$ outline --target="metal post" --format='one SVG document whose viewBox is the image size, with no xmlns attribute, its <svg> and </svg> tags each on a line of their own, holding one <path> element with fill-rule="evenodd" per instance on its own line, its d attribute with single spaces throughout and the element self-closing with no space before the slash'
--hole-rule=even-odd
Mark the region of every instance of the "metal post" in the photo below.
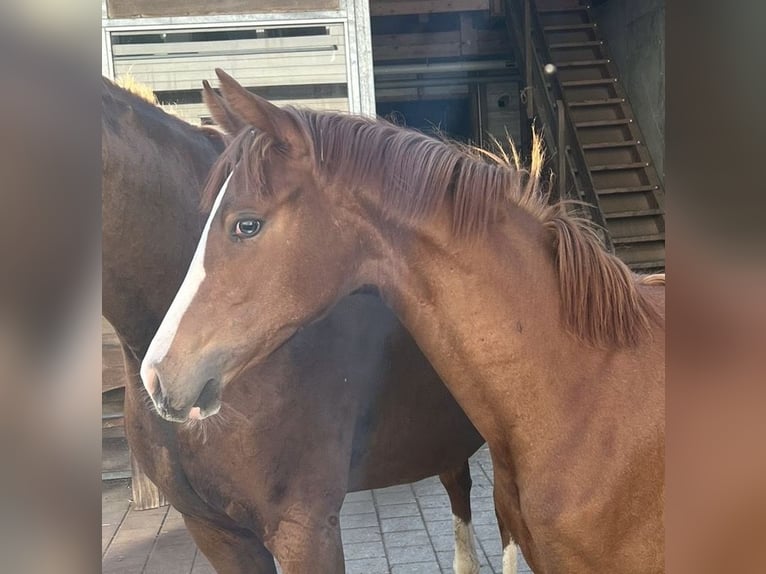
<svg viewBox="0 0 766 574">
<path fill-rule="evenodd" d="M 556 103 L 557 113 L 557 136 L 558 158 L 558 189 L 559 199 L 564 199 L 566 196 L 566 159 L 567 147 L 566 143 L 565 118 L 564 102 L 559 98 Z"/>
<path fill-rule="evenodd" d="M 525 69 L 526 95 L 527 109 L 527 117 L 530 118 L 534 117 L 533 93 L 532 80 L 533 49 L 531 31 L 531 0 L 525 0 L 524 21 L 525 49 L 524 51 Z"/>
</svg>

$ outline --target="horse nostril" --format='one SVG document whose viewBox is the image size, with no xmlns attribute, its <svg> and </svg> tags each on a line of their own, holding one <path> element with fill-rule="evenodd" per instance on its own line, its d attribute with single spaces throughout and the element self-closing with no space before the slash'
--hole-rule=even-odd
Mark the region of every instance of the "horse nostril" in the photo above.
<svg viewBox="0 0 766 574">
<path fill-rule="evenodd" d="M 147 391 L 151 397 L 155 397 L 160 391 L 160 381 L 158 373 L 154 367 L 144 363 L 141 368 L 141 379 Z"/>
</svg>

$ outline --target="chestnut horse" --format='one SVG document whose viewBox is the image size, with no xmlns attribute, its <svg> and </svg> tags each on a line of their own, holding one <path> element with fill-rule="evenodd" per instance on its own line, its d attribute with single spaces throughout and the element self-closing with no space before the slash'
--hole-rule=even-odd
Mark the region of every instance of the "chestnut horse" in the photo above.
<svg viewBox="0 0 766 574">
<path fill-rule="evenodd" d="M 654 573 L 664 569 L 664 276 L 644 281 L 603 249 L 595 233 L 560 204 L 551 205 L 541 185 L 539 143 L 529 173 L 508 162 L 478 158 L 456 147 L 375 119 L 278 107 L 246 90 L 218 69 L 223 99 L 205 85 L 206 100 L 217 118 L 233 113 L 247 122 L 221 157 L 211 177 L 212 212 L 188 273 L 142 364 L 142 379 L 155 403 L 178 419 L 215 413 L 221 391 L 241 368 L 265 363 L 284 342 L 332 310 L 345 295 L 366 284 L 376 287 L 410 332 L 490 446 L 495 474 L 495 503 L 510 566 L 511 534 L 536 573 Z"/>
<path fill-rule="evenodd" d="M 143 469 L 181 513 L 196 543 L 220 573 L 275 573 L 274 556 L 286 573 L 339 573 L 344 571 L 338 512 L 346 492 L 409 482 L 439 473 L 452 503 L 456 537 L 455 571 L 474 574 L 479 570 L 470 522 L 470 476 L 466 460 L 484 442 L 455 402 L 405 330 L 377 297 L 362 293 L 347 298 L 326 319 L 310 327 L 274 353 L 266 363 L 239 372 L 223 394 L 223 412 L 219 420 L 187 425 L 168 422 L 158 416 L 137 374 L 142 356 L 183 278 L 205 221 L 198 208 L 206 174 L 224 147 L 221 133 L 191 126 L 104 80 L 103 85 L 103 313 L 116 329 L 123 344 L 127 374 L 125 415 L 128 443 Z"/>
</svg>

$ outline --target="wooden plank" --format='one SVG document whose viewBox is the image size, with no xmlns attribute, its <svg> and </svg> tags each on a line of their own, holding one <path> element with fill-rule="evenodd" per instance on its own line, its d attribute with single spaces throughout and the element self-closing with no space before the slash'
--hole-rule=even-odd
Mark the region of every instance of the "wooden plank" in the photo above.
<svg viewBox="0 0 766 574">
<path fill-rule="evenodd" d="M 156 537 L 168 512 L 168 508 L 160 508 L 143 512 L 135 512 L 132 507 L 127 513 L 114 538 L 102 559 L 102 574 L 113 574 L 138 573 L 142 572 L 145 564 L 153 548 Z"/>
<path fill-rule="evenodd" d="M 275 38 L 261 38 L 230 40 L 204 40 L 184 42 L 157 42 L 134 44 L 113 44 L 113 53 L 116 59 L 127 56 L 138 55 L 188 54 L 193 53 L 202 54 L 213 51 L 217 52 L 253 50 L 271 50 L 319 47 L 324 47 L 345 44 L 345 38 L 342 26 L 331 27 L 331 33 L 326 35 L 303 36 Z"/>
<path fill-rule="evenodd" d="M 412 14 L 422 14 L 452 12 L 473 11 L 480 11 L 489 10 L 490 6 L 490 0 L 370 0 L 370 12 L 371 16 L 386 16 Z"/>
<path fill-rule="evenodd" d="M 210 563 L 201 551 L 197 550 L 191 574 L 217 574 Z"/>
<path fill-rule="evenodd" d="M 169 503 L 157 486 L 144 474 L 135 458 L 131 453 L 130 457 L 132 478 L 133 505 L 136 510 L 149 510 L 165 506 Z"/>
<path fill-rule="evenodd" d="M 107 0 L 107 14 L 111 18 L 153 17 L 176 16 L 192 16 L 222 14 L 266 13 L 275 12 L 301 12 L 335 10 L 339 10 L 339 0 L 177 0 Z"/>
<path fill-rule="evenodd" d="M 380 47 L 423 45 L 456 43 L 460 41 L 460 31 L 454 30 L 446 32 L 416 33 L 386 34 L 374 35 L 372 39 L 373 49 Z"/>
<path fill-rule="evenodd" d="M 505 17 L 505 0 L 490 0 L 490 15 L 493 17 Z"/>
<path fill-rule="evenodd" d="M 506 34 L 501 31 L 490 31 L 478 30 L 476 34 L 463 36 L 459 31 L 424 34 L 411 34 L 389 35 L 373 39 L 373 59 L 378 62 L 389 60 L 416 58 L 421 58 L 501 55 L 505 58 L 510 53 L 511 47 Z"/>
<path fill-rule="evenodd" d="M 314 84 L 346 84 L 345 63 L 336 65 L 323 65 L 275 68 L 258 67 L 257 63 L 230 61 L 226 70 L 242 84 L 249 87 L 284 86 Z M 156 91 L 201 90 L 202 79 L 209 79 L 212 72 L 212 67 L 173 72 L 162 68 L 139 72 L 134 70 L 131 74 L 136 81 L 146 84 Z M 129 72 L 125 70 L 119 70 L 116 75 Z"/>
<path fill-rule="evenodd" d="M 466 54 L 472 54 L 476 48 L 477 42 L 477 32 L 471 14 L 466 13 L 462 13 L 459 15 L 460 27 L 460 37 L 461 51 Z"/>
<path fill-rule="evenodd" d="M 325 111 L 349 112 L 349 107 L 348 98 L 327 98 L 323 99 L 288 100 L 280 101 L 273 101 L 277 106 L 291 105 Z M 204 103 L 195 103 L 193 104 L 185 104 L 162 106 L 171 111 L 175 115 L 194 125 L 199 125 L 201 118 L 206 118 L 210 117 L 210 113 L 207 107 Z"/>
<path fill-rule="evenodd" d="M 227 71 L 242 84 L 248 86 L 291 85 L 345 83 L 346 77 L 345 62 L 334 63 L 321 59 L 314 60 L 310 63 L 300 63 L 296 65 L 280 65 L 273 63 L 268 65 L 260 60 L 242 58 L 227 61 Z M 188 66 L 176 66 L 160 62 L 132 67 L 116 67 L 116 75 L 131 75 L 136 81 L 150 85 L 156 91 L 186 89 L 201 89 L 201 79 L 211 77 L 215 61 L 190 62 Z M 186 88 L 180 88 L 179 84 L 189 84 L 189 80 L 195 82 Z"/>
<path fill-rule="evenodd" d="M 188 574 L 193 567 L 197 550 L 195 543 L 186 529 L 182 516 L 177 510 L 170 508 L 162 526 L 155 545 L 150 555 L 144 571 L 145 574 Z"/>
<path fill-rule="evenodd" d="M 101 513 L 102 535 L 102 558 L 109 548 L 126 516 L 129 509 L 129 490 L 128 481 L 112 481 L 114 482 L 102 483 L 102 506 Z"/>
<path fill-rule="evenodd" d="M 341 66 L 345 65 L 345 48 L 340 47 L 329 49 L 320 49 L 302 52 L 284 53 L 259 53 L 255 52 L 227 53 L 225 57 L 227 70 L 231 67 L 230 62 L 238 62 L 265 67 L 271 66 L 276 67 L 280 66 L 288 67 L 333 64 Z M 115 68 L 132 74 L 131 70 L 140 71 L 149 68 L 164 66 L 167 70 L 182 70 L 199 65 L 216 67 L 221 65 L 222 54 L 191 53 L 173 56 L 156 56 L 149 54 L 128 59 L 115 61 Z"/>
<path fill-rule="evenodd" d="M 459 57 L 461 54 L 461 45 L 457 42 L 414 45 L 373 46 L 373 58 L 375 62 L 382 62 L 390 60 L 413 59 L 418 59 L 440 57 Z"/>
<path fill-rule="evenodd" d="M 386 88 L 376 89 L 376 100 L 381 101 L 413 101 L 458 98 L 467 98 L 470 94 L 467 84 L 458 84 L 450 86 L 427 87 L 421 88 Z"/>
</svg>

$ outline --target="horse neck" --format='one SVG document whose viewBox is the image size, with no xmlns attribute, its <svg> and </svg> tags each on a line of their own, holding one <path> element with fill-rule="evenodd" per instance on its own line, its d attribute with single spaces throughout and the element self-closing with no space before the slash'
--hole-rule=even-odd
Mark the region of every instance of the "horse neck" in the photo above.
<svg viewBox="0 0 766 574">
<path fill-rule="evenodd" d="M 490 227 L 485 237 L 471 242 L 451 238 L 449 215 L 443 214 L 427 224 L 389 236 L 379 252 L 390 254 L 383 266 L 377 264 L 377 282 L 384 297 L 411 333 L 473 422 L 485 437 L 494 436 L 499 422 L 505 428 L 522 428 L 517 422 L 530 419 L 524 413 L 543 396 L 560 392 L 565 382 L 561 372 L 553 372 L 552 365 L 572 364 L 579 356 L 574 339 L 562 329 L 559 288 L 549 240 L 542 226 L 529 215 L 511 208 L 501 222 Z M 511 401 L 498 399 L 513 396 Z"/>
<path fill-rule="evenodd" d="M 103 201 L 103 267 L 104 271 L 103 312 L 135 354 L 142 356 L 182 280 L 201 231 L 202 216 L 198 210 L 199 195 L 207 172 L 218 154 L 202 131 L 196 132 L 191 126 L 142 123 L 137 111 L 133 116 L 136 126 L 124 121 L 119 134 L 104 132 Z"/>
</svg>

